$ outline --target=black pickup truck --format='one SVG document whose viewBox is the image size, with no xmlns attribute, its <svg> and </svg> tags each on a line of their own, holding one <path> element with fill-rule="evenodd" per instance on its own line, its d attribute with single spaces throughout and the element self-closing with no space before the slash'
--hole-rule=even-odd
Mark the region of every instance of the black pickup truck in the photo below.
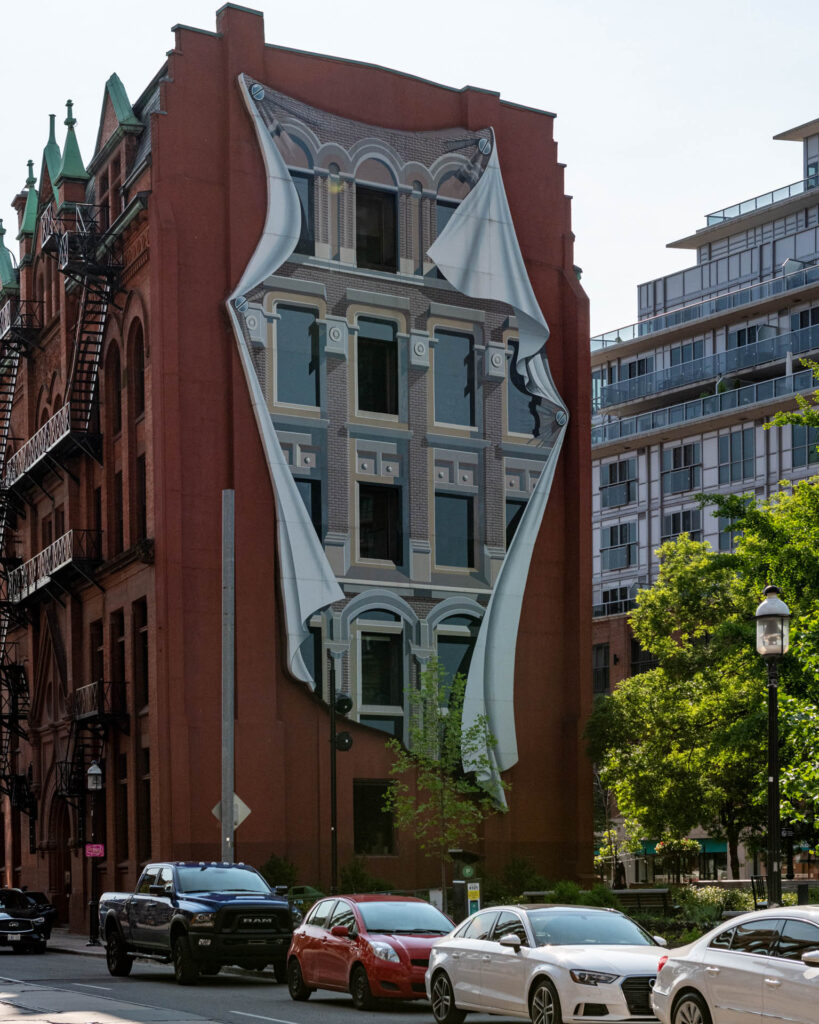
<svg viewBox="0 0 819 1024">
<path fill-rule="evenodd" d="M 248 865 L 212 862 L 164 862 L 146 866 L 133 893 L 104 892 L 99 902 L 100 937 L 105 941 L 108 971 L 114 976 L 128 976 L 136 956 L 173 963 L 176 980 L 181 984 L 193 984 L 199 975 L 216 975 L 222 967 L 231 964 L 258 971 L 272 963 L 278 982 L 286 979 L 286 959 L 293 928 L 301 916 L 282 894 L 273 890 L 257 871 Z"/>
</svg>

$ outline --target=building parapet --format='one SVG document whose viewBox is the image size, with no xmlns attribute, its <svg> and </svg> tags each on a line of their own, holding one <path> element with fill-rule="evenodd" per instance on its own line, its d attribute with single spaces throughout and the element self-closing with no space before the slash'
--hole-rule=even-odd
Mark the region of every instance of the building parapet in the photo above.
<svg viewBox="0 0 819 1024">
<path fill-rule="evenodd" d="M 801 180 L 711 213 L 706 216 L 706 223 L 709 227 L 748 213 L 752 213 L 781 201 L 800 195 L 811 189 L 816 188 L 819 184 L 819 177 L 813 175 Z"/>
</svg>

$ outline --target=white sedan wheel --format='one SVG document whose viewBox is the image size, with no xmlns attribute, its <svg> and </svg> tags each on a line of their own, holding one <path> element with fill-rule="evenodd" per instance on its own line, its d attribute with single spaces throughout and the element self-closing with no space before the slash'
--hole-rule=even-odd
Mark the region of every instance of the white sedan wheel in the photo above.
<svg viewBox="0 0 819 1024">
<path fill-rule="evenodd" d="M 539 982 L 532 995 L 530 1007 L 530 1013 L 532 1024 L 561 1024 L 562 1019 L 558 997 L 551 983 L 544 981 Z"/>
<path fill-rule="evenodd" d="M 711 1024 L 711 1018 L 705 1002 L 698 993 L 691 992 L 683 995 L 675 1007 L 673 1018 L 673 1024 Z"/>
</svg>

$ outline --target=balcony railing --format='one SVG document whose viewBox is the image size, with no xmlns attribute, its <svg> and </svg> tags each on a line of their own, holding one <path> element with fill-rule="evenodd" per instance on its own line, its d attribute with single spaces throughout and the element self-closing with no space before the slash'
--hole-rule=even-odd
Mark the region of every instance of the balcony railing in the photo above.
<svg viewBox="0 0 819 1024">
<path fill-rule="evenodd" d="M 20 300 L 16 298 L 10 298 L 0 309 L 0 341 L 4 340 L 14 331 L 21 331 L 27 334 L 39 331 L 42 326 L 42 302 L 30 300 Z"/>
<path fill-rule="evenodd" d="M 610 615 L 624 614 L 632 610 L 636 607 L 636 601 L 633 597 L 625 599 L 606 602 L 593 605 L 593 617 L 602 617 Z"/>
<path fill-rule="evenodd" d="M 813 175 L 808 178 L 763 194 L 706 215 L 707 226 L 712 226 L 722 223 L 727 220 L 768 207 L 776 203 L 804 193 L 819 186 L 819 177 Z"/>
<path fill-rule="evenodd" d="M 811 265 L 791 274 L 772 278 L 755 285 L 748 286 L 661 314 L 589 339 L 592 351 L 596 351 L 651 335 L 657 332 L 700 320 L 770 298 L 819 281 L 819 265 Z"/>
<path fill-rule="evenodd" d="M 70 696 L 69 707 L 72 718 L 76 720 L 103 719 L 122 717 L 126 712 L 126 683 L 118 681 L 100 681 L 77 688 Z"/>
<path fill-rule="evenodd" d="M 716 415 L 722 412 L 790 396 L 816 387 L 812 370 L 804 370 L 789 376 L 774 378 L 755 384 L 686 402 L 604 424 L 592 426 L 592 446 L 597 445 Z"/>
<path fill-rule="evenodd" d="M 31 559 L 8 574 L 8 600 L 14 603 L 22 601 L 50 582 L 53 576 L 62 569 L 76 562 L 92 562 L 101 560 L 101 532 L 94 530 L 70 530 Z"/>
<path fill-rule="evenodd" d="M 605 386 L 601 390 L 600 409 L 639 399 L 687 385 L 732 374 L 742 370 L 785 359 L 789 351 L 795 356 L 819 349 L 819 325 L 765 339 L 752 344 L 729 350 Z"/>
<path fill-rule="evenodd" d="M 18 450 L 8 460 L 3 478 L 3 487 L 7 489 L 12 486 L 38 462 L 46 456 L 71 430 L 71 421 L 70 404 L 66 403 Z"/>
</svg>

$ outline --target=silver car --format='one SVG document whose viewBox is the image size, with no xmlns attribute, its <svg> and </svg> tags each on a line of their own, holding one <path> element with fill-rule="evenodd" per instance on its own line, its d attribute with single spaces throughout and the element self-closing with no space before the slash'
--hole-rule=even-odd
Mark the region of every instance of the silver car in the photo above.
<svg viewBox="0 0 819 1024">
<path fill-rule="evenodd" d="M 649 999 L 664 941 L 651 936 L 624 914 L 609 909 L 578 906 L 544 905 L 514 905 L 478 911 L 432 948 L 424 983 L 437 1024 L 461 1024 L 468 1010 L 530 1020 L 535 1024 L 591 1024 L 594 1020 L 614 1024 L 654 1021 Z"/>
<path fill-rule="evenodd" d="M 652 998 L 655 1013 L 663 1024 L 814 1024 L 819 1020 L 819 906 L 773 908 L 742 915 L 722 924 L 688 946 L 672 950 L 660 960 L 660 967 Z"/>
</svg>

